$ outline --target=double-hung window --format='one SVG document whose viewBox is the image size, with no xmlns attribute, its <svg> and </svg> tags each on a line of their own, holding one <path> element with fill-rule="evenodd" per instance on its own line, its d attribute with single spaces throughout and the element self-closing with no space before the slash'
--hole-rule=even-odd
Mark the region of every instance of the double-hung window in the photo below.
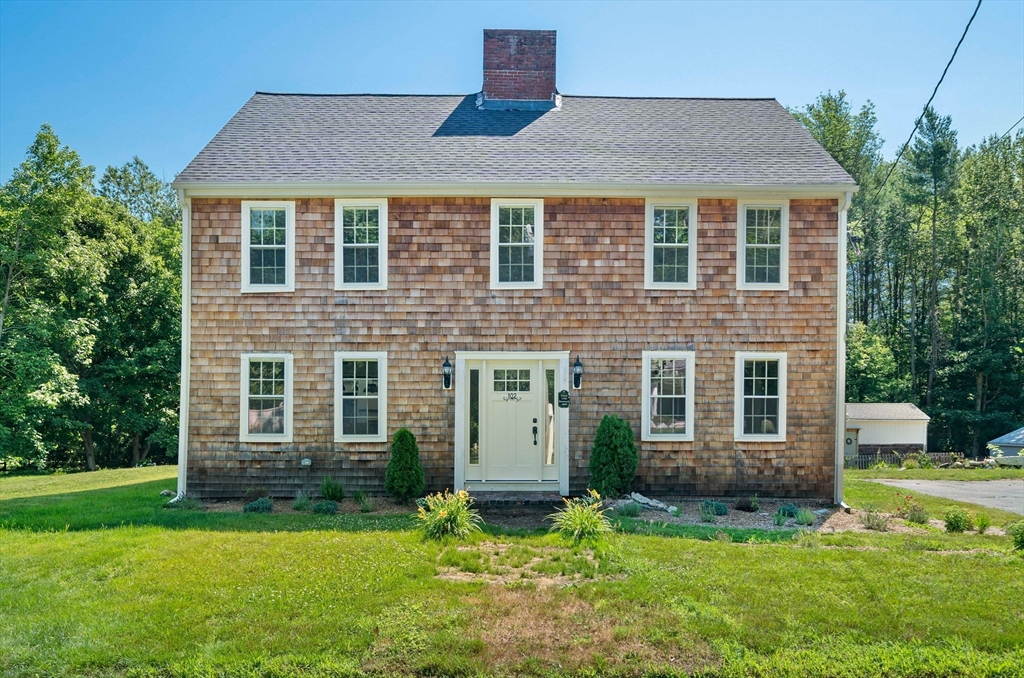
<svg viewBox="0 0 1024 678">
<path fill-rule="evenodd" d="M 695 353 L 691 351 L 643 351 L 642 356 L 643 379 L 642 428 L 641 439 L 645 441 L 692 441 L 694 437 L 694 371 Z"/>
<path fill-rule="evenodd" d="M 787 358 L 785 353 L 761 353 L 737 352 L 735 372 L 735 441 L 784 441 L 786 434 L 786 388 Z"/>
<path fill-rule="evenodd" d="M 490 288 L 495 289 L 541 289 L 543 285 L 543 200 L 506 200 L 492 199 L 491 217 Z"/>
<path fill-rule="evenodd" d="M 295 235 L 295 203 L 291 201 L 242 201 L 242 279 L 241 292 L 246 293 L 294 291 Z"/>
<path fill-rule="evenodd" d="M 387 352 L 335 352 L 335 442 L 382 442 L 386 440 L 387 428 Z"/>
<path fill-rule="evenodd" d="M 340 199 L 335 201 L 335 289 L 361 289 L 365 290 L 387 289 L 388 220 L 387 199 Z"/>
<path fill-rule="evenodd" d="M 648 200 L 646 204 L 645 267 L 645 289 L 696 289 L 696 233 L 697 207 L 695 202 L 657 201 Z"/>
<path fill-rule="evenodd" d="M 292 442 L 292 414 L 293 360 L 291 354 L 253 354 L 241 355 L 241 395 L 240 442 Z"/>
<path fill-rule="evenodd" d="M 738 249 L 737 288 L 745 290 L 770 289 L 788 289 L 788 232 L 789 210 L 788 203 L 745 203 L 740 201 L 738 205 L 739 232 Z"/>
</svg>

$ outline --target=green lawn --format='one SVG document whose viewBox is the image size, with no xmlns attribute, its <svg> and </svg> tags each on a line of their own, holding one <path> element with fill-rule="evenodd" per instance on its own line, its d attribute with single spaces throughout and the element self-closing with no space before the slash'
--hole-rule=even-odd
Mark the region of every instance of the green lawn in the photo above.
<svg viewBox="0 0 1024 678">
<path fill-rule="evenodd" d="M 844 478 L 857 479 L 881 478 L 890 479 L 938 480 L 963 481 L 972 481 L 1014 479 L 1024 480 L 1024 468 L 999 467 L 991 469 L 912 469 L 902 470 L 893 468 L 860 470 L 852 469 L 844 469 Z"/>
<path fill-rule="evenodd" d="M 335 676 L 373 674 L 420 675 L 596 675 L 809 676 L 1022 676 L 1024 669 L 1024 560 L 1003 536 L 848 534 L 755 544 L 706 541 L 709 533 L 681 531 L 680 536 L 617 534 L 595 552 L 592 579 L 556 588 L 512 581 L 503 585 L 437 579 L 439 556 L 458 561 L 452 548 L 422 541 L 409 516 L 240 515 L 166 510 L 158 491 L 174 486 L 173 467 L 0 480 L 0 676 Z M 564 563 L 580 556 L 551 535 L 509 535 L 491 527 L 472 541 L 496 541 L 551 554 L 550 560 Z M 850 500 L 874 499 L 869 486 L 892 489 L 857 479 L 851 482 Z"/>
</svg>

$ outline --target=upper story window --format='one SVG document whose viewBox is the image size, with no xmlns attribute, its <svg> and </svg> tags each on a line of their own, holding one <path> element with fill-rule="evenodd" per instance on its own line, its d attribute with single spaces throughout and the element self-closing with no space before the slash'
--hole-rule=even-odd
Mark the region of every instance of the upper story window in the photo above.
<svg viewBox="0 0 1024 678">
<path fill-rule="evenodd" d="M 387 289 L 387 247 L 388 226 L 387 199 L 373 200 L 340 199 L 335 201 L 335 289 Z"/>
<path fill-rule="evenodd" d="M 242 354 L 241 359 L 241 399 L 240 442 L 292 442 L 292 404 L 293 364 L 291 354 Z"/>
<path fill-rule="evenodd" d="M 696 289 L 696 230 L 697 205 L 691 202 L 656 202 L 648 200 L 646 206 L 645 265 L 645 289 Z"/>
<path fill-rule="evenodd" d="M 695 353 L 691 351 L 644 351 L 642 355 L 643 375 L 642 433 L 641 439 L 647 441 L 692 441 L 694 437 L 694 371 Z"/>
<path fill-rule="evenodd" d="M 491 224 L 490 288 L 495 289 L 540 289 L 543 285 L 543 200 L 504 200 L 492 199 Z"/>
<path fill-rule="evenodd" d="M 295 231 L 295 203 L 291 201 L 242 201 L 242 292 L 271 292 L 294 291 Z"/>
<path fill-rule="evenodd" d="M 738 206 L 739 230 L 737 280 L 737 289 L 788 289 L 788 203 L 745 203 L 741 201 Z"/>
<path fill-rule="evenodd" d="M 387 417 L 387 352 L 335 352 L 335 442 L 358 441 L 381 442 L 386 440 Z"/>
<path fill-rule="evenodd" d="M 735 374 L 735 441 L 785 441 L 786 413 L 786 387 L 787 357 L 785 353 L 757 353 L 737 352 Z"/>
</svg>

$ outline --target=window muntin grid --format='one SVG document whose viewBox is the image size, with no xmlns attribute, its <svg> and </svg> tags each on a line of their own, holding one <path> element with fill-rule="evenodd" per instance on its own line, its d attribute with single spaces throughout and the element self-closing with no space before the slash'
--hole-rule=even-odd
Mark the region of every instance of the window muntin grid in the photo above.
<svg viewBox="0 0 1024 678">
<path fill-rule="evenodd" d="M 777 284 L 781 282 L 782 236 L 782 209 L 778 207 L 747 207 L 746 211 L 745 224 L 745 284 Z"/>
<path fill-rule="evenodd" d="M 342 435 L 378 435 L 380 402 L 378 364 L 377 359 L 342 359 L 341 375 L 342 379 Z"/>
<path fill-rule="evenodd" d="M 375 284 L 380 282 L 380 227 L 378 207 L 343 207 L 342 212 L 342 283 L 347 284 Z"/>
<path fill-rule="evenodd" d="M 530 369 L 524 369 L 518 370 L 514 369 L 494 369 L 493 388 L 494 392 L 530 392 Z"/>
<path fill-rule="evenodd" d="M 498 207 L 498 282 L 503 283 L 534 282 L 535 278 L 536 231 L 535 208 L 531 206 L 517 207 Z"/>
<path fill-rule="evenodd" d="M 249 246 L 249 285 L 287 285 L 287 239 L 286 210 L 278 208 L 266 209 L 250 208 Z"/>
<path fill-rule="evenodd" d="M 655 434 L 687 434 L 686 408 L 687 390 L 687 360 L 682 358 L 652 358 L 650 362 L 650 433 Z"/>
<path fill-rule="evenodd" d="M 653 283 L 689 283 L 689 255 L 690 207 L 653 207 L 653 244 L 652 249 Z"/>
<path fill-rule="evenodd" d="M 250 359 L 249 364 L 248 391 L 248 434 L 285 434 L 285 364 L 284 360 Z"/>
<path fill-rule="evenodd" d="M 745 359 L 743 366 L 743 426 L 742 430 L 744 435 L 775 435 L 779 433 L 780 396 L 779 391 L 779 359 Z"/>
</svg>

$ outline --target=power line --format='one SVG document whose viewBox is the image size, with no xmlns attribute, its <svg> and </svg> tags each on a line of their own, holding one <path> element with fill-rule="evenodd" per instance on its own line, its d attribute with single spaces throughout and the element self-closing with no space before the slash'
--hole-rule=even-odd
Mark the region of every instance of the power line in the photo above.
<svg viewBox="0 0 1024 678">
<path fill-rule="evenodd" d="M 977 4 L 953 52 L 920 115 L 917 119 L 914 127 L 910 135 L 907 140 L 902 146 L 896 158 L 890 167 L 882 183 L 877 190 L 872 200 L 872 204 L 877 199 L 899 162 L 916 133 L 925 114 L 936 94 L 956 56 L 958 51 L 964 40 L 970 27 L 974 20 L 982 4 L 982 0 L 978 0 Z"/>
</svg>

